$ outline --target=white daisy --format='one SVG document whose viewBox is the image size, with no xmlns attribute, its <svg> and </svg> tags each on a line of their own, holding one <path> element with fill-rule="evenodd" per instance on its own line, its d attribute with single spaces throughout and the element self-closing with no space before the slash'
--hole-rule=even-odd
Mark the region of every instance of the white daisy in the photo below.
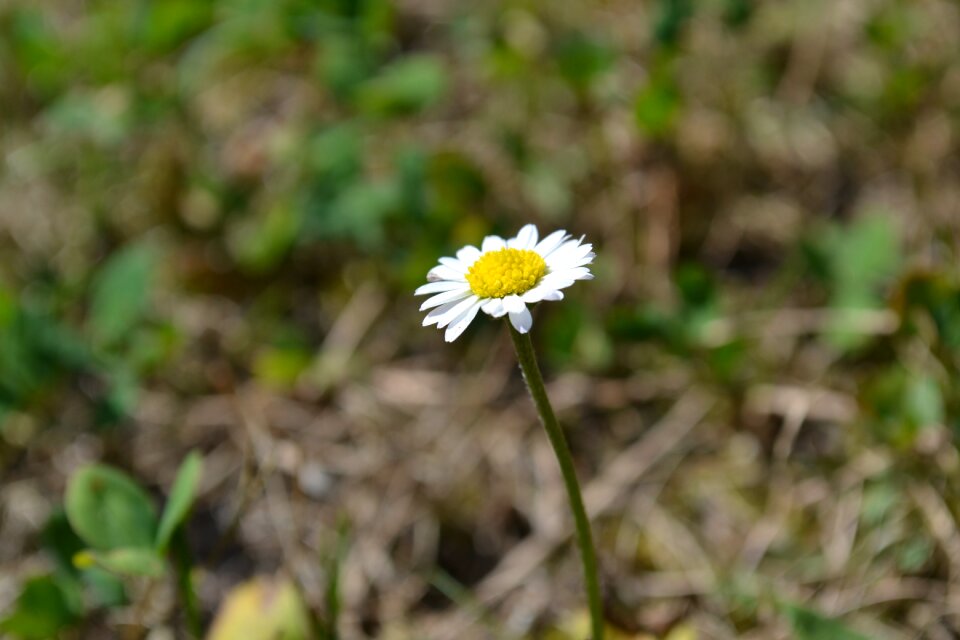
<svg viewBox="0 0 960 640">
<path fill-rule="evenodd" d="M 485 236 L 480 249 L 468 244 L 457 252 L 455 258 L 443 257 L 427 275 L 429 283 L 418 288 L 415 295 L 434 294 L 421 305 L 421 311 L 432 309 L 423 320 L 424 327 L 435 323 L 441 329 L 446 327 L 445 340 L 450 342 L 458 338 L 481 310 L 496 319 L 508 314 L 510 321 L 519 333 L 527 333 L 532 325 L 532 317 L 527 305 L 547 300 L 554 301 L 563 299 L 562 290 L 577 281 L 594 278 L 587 265 L 591 264 L 595 256 L 590 243 L 583 243 L 583 237 L 574 240 L 563 230 L 555 231 L 538 242 L 538 230 L 533 224 L 527 224 L 513 238 L 506 240 L 498 236 Z"/>
</svg>

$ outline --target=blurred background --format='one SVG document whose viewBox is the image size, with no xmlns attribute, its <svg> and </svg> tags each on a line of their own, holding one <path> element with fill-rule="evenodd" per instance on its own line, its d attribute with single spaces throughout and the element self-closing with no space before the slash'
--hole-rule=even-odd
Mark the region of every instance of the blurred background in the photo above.
<svg viewBox="0 0 960 640">
<path fill-rule="evenodd" d="M 507 0 L 477 4 L 430 0 L 3 0 L 0 11 L 0 634 L 14 638 L 432 638 L 586 638 L 584 596 L 560 474 L 524 389 L 503 323 L 482 317 L 452 346 L 422 322 L 413 292 L 439 257 L 492 233 L 511 235 L 526 222 L 585 235 L 596 246 L 595 280 L 536 310 L 534 334 L 551 393 L 571 443 L 595 524 L 613 638 L 850 640 L 960 637 L 960 533 L 958 529 L 960 405 L 960 154 L 960 6 L 950 0 Z M 115 554 L 97 535 L 136 539 L 139 520 L 109 515 L 129 497 L 177 525 L 162 563 Z M 176 474 L 190 450 L 204 458 L 189 510 Z M 90 511 L 81 484 L 104 496 L 122 495 L 103 511 Z M 93 462 L 122 472 L 124 477 L 80 475 Z"/>
</svg>

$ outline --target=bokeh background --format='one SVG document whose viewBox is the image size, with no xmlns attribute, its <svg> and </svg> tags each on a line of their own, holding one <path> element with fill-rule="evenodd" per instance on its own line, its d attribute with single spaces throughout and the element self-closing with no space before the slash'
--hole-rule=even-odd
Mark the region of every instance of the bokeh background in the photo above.
<svg viewBox="0 0 960 640">
<path fill-rule="evenodd" d="M 188 450 L 204 455 L 203 477 L 186 531 L 203 629 L 239 585 L 283 592 L 342 638 L 584 638 L 584 601 L 560 475 L 527 397 L 502 323 L 482 318 L 451 346 L 436 329 L 424 329 L 412 292 L 438 257 L 492 233 L 511 235 L 526 222 L 586 235 L 598 250 L 594 279 L 535 311 L 534 338 L 594 516 L 611 627 L 621 638 L 817 640 L 955 638 L 960 634 L 960 533 L 958 529 L 960 405 L 960 155 L 960 6 L 950 0 L 509 0 L 471 3 L 434 0 L 4 0 L 0 7 L 0 624 L 12 638 L 189 638 L 175 577 L 123 578 L 80 572 L 68 555 L 80 544 L 61 511 L 67 482 L 82 464 L 104 462 L 136 478 L 159 509 Z"/>
</svg>

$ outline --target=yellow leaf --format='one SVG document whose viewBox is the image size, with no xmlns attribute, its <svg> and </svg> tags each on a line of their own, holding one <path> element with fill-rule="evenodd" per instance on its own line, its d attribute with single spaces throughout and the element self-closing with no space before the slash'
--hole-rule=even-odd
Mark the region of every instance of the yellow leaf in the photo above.
<svg viewBox="0 0 960 640">
<path fill-rule="evenodd" d="M 259 577 L 235 587 L 221 605 L 206 640 L 307 640 L 310 636 L 310 623 L 308 613 L 298 591 L 288 579 Z"/>
<path fill-rule="evenodd" d="M 590 637 L 590 620 L 588 611 L 584 610 L 573 614 L 561 623 L 557 629 L 551 631 L 545 636 L 545 640 L 583 640 Z M 652 636 L 645 634 L 632 634 L 623 632 L 607 624 L 605 635 L 605 640 L 658 640 Z"/>
<path fill-rule="evenodd" d="M 547 633 L 544 640 L 583 640 L 590 637 L 590 620 L 588 611 L 583 610 L 572 614 L 567 618 L 556 628 Z M 631 634 L 607 625 L 605 635 L 605 640 L 659 640 L 650 634 Z M 697 640 L 697 634 L 693 627 L 685 625 L 679 625 L 671 630 L 662 640 Z"/>
<path fill-rule="evenodd" d="M 669 634 L 663 640 L 697 640 L 698 637 L 696 632 L 693 627 L 685 625 L 679 625 L 671 630 Z"/>
</svg>

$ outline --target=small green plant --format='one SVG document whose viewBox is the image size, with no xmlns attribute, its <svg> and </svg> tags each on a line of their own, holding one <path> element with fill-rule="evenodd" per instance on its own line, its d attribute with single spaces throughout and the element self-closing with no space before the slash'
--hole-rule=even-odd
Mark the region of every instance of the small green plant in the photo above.
<svg viewBox="0 0 960 640">
<path fill-rule="evenodd" d="M 124 472 L 106 465 L 93 464 L 80 468 L 71 477 L 66 491 L 64 511 L 51 518 L 44 535 L 45 546 L 56 561 L 57 572 L 31 578 L 24 586 L 12 612 L 0 622 L 0 630 L 26 640 L 49 638 L 82 619 L 88 607 L 112 607 L 126 604 L 122 579 L 132 577 L 160 579 L 173 572 L 176 576 L 182 606 L 192 633 L 199 638 L 200 622 L 191 575 L 192 563 L 182 530 L 195 500 L 202 472 L 202 457 L 191 451 L 180 466 L 163 511 L 159 518 L 153 501 L 146 491 Z"/>
</svg>

